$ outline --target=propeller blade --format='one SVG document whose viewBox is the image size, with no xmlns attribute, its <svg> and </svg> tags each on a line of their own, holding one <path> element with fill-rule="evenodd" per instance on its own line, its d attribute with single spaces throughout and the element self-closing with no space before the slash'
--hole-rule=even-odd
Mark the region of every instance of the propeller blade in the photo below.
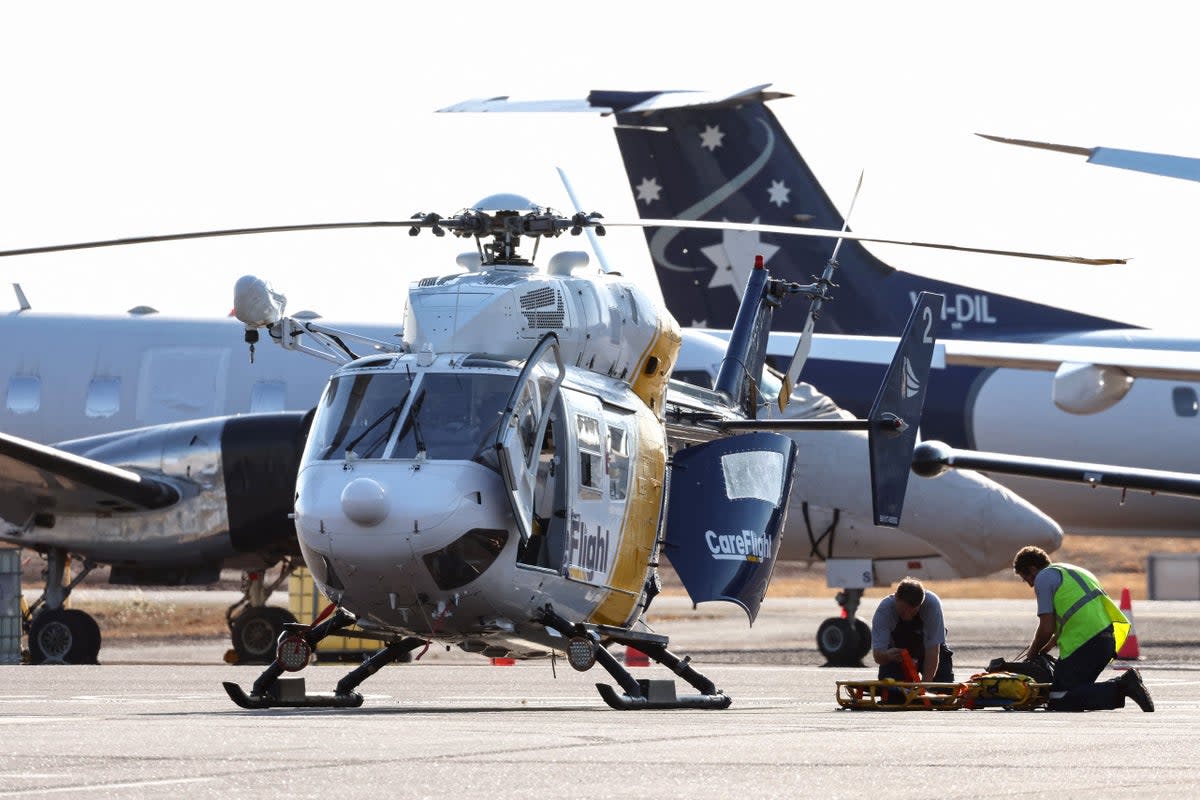
<svg viewBox="0 0 1200 800">
<path fill-rule="evenodd" d="M 754 231 L 802 236 L 851 239 L 857 241 L 901 245 L 906 246 L 1026 258 L 1097 266 L 1126 264 L 1129 260 L 1114 258 L 1097 258 L 984 248 L 874 237 L 848 232 L 822 229 L 748 223 L 669 219 L 642 219 L 638 220 L 605 220 L 606 227 L 655 227 L 691 229 Z"/>
</svg>

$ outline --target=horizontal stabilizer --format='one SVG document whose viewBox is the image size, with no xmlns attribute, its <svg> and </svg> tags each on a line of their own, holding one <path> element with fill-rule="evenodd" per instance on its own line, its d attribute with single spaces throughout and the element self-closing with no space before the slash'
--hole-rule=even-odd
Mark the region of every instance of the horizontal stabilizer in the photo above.
<svg viewBox="0 0 1200 800">
<path fill-rule="evenodd" d="M 644 113 L 655 111 L 684 108 L 720 107 L 749 101 L 760 102 L 792 96 L 788 93 L 767 90 L 769 83 L 731 91 L 610 91 L 598 90 L 590 92 L 586 99 L 536 100 L 514 100 L 507 96 L 471 99 L 440 109 L 439 112 L 495 112 L 570 113 L 585 112 L 607 114 L 619 112 Z"/>
<path fill-rule="evenodd" d="M 937 477 L 949 469 L 970 469 L 980 471 L 1127 489 L 1186 497 L 1200 497 L 1200 474 L 1138 468 L 1015 455 L 1001 453 L 956 449 L 937 441 L 927 441 L 917 446 L 912 459 L 912 471 L 923 477 Z"/>
<path fill-rule="evenodd" d="M 903 333 L 894 358 L 889 366 L 869 415 L 868 435 L 875 525 L 898 527 L 905 497 L 912 456 L 925 399 L 935 342 L 933 332 L 944 302 L 943 295 L 921 292 Z"/>
</svg>

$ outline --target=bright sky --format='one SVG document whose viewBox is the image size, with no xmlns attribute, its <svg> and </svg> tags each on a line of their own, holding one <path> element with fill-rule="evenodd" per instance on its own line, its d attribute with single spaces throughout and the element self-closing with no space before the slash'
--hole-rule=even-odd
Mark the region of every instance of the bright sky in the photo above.
<svg viewBox="0 0 1200 800">
<path fill-rule="evenodd" d="M 1191 241 L 1200 210 L 1200 185 L 1088 165 L 1083 159 L 999 145 L 974 137 L 976 131 L 1057 142 L 1200 155 L 1193 28 L 1173 3 L 1055 3 L 676 3 L 532 4 L 458 0 L 443 3 L 113 2 L 7 3 L 0 7 L 0 99 L 0 248 L 227 227 L 405 218 L 418 211 L 453 212 L 495 192 L 517 192 L 559 209 L 570 206 L 553 168 L 564 166 L 585 206 L 616 218 L 636 216 L 608 120 L 588 115 L 436 115 L 433 110 L 470 97 L 581 98 L 589 89 L 742 88 L 767 82 L 796 96 L 771 106 L 843 211 L 861 169 L 867 177 L 851 225 L 863 234 L 983 246 L 1136 258 L 1129 267 L 1087 268 L 879 247 L 874 252 L 898 267 L 1157 327 L 1180 329 L 1188 324 L 1200 280 Z M 256 273 L 288 295 L 290 311 L 312 308 L 333 319 L 399 317 L 408 281 L 450 271 L 466 243 L 385 230 L 268 235 L 0 260 L 4 283 L 20 282 L 36 309 L 117 313 L 143 303 L 176 314 L 225 315 L 239 275 Z M 606 251 L 629 274 L 646 274 L 648 258 L 642 235 L 629 231 L 609 236 Z M 0 292 L 0 311 L 17 307 L 8 288 Z"/>
</svg>

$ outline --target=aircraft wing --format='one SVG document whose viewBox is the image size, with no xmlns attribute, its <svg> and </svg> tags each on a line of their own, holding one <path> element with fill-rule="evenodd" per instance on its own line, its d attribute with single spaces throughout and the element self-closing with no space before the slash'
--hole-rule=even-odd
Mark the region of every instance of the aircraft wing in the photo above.
<svg viewBox="0 0 1200 800">
<path fill-rule="evenodd" d="M 1120 369 L 1130 377 L 1200 382 L 1200 354 L 1193 351 L 1151 348 L 962 340 L 944 340 L 937 343 L 933 365 L 935 369 L 954 365 L 1035 370 L 1055 372 L 1064 364 L 1081 364 Z M 869 337 L 818 333 L 813 342 L 812 358 L 884 364 L 897 343 L 896 337 Z M 790 358 L 800 333 L 772 333 L 768 349 L 769 355 Z"/>
<path fill-rule="evenodd" d="M 1089 163 L 1192 181 L 1200 181 L 1200 158 L 1196 158 L 1104 147 L 1090 148 L 995 136 L 984 134 L 976 134 L 984 138 L 1002 143 L 1085 156 Z"/>
<path fill-rule="evenodd" d="M 179 490 L 170 482 L 82 457 L 58 449 L 0 433 L 0 521 L 21 528 L 27 527 L 37 513 L 108 514 L 159 509 L 177 502 L 181 496 Z"/>
</svg>

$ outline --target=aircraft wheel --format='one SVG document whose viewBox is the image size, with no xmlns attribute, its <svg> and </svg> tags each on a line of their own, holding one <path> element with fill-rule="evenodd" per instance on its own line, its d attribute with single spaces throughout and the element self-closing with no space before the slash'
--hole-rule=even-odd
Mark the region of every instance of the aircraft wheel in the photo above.
<svg viewBox="0 0 1200 800">
<path fill-rule="evenodd" d="M 36 664 L 96 664 L 101 643 L 101 633 L 95 620 L 85 612 L 73 609 L 50 609 L 39 613 L 32 623 L 28 636 L 31 663 Z"/>
<path fill-rule="evenodd" d="M 855 617 L 855 631 L 858 638 L 857 657 L 860 661 L 868 655 L 871 651 L 871 628 L 863 619 Z"/>
<path fill-rule="evenodd" d="M 860 666 L 859 643 L 859 635 L 853 620 L 837 617 L 826 619 L 820 626 L 817 633 L 817 642 L 818 648 L 830 666 Z"/>
<path fill-rule="evenodd" d="M 285 624 L 297 621 L 291 613 L 282 608 L 270 606 L 248 608 L 232 622 L 232 645 L 238 657 L 238 663 L 247 664 L 265 664 L 275 660 L 277 642 Z"/>
</svg>

